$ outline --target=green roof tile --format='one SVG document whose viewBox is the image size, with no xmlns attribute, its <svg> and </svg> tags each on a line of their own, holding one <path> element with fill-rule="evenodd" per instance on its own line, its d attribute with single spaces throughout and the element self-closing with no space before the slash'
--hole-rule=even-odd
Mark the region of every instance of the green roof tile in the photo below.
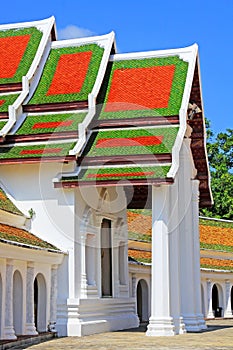
<svg viewBox="0 0 233 350">
<path fill-rule="evenodd" d="M 100 131 L 96 133 L 93 133 L 86 150 L 85 157 L 112 156 L 123 155 L 128 156 L 126 155 L 154 154 L 171 153 L 178 131 L 178 127 L 169 127 L 165 128 L 159 128 L 137 129 L 126 129 L 106 131 Z"/>
<path fill-rule="evenodd" d="M 23 215 L 23 214 L 13 203 L 8 197 L 4 191 L 0 187 L 0 210 L 2 210 L 15 214 L 19 215 Z"/>
<path fill-rule="evenodd" d="M 0 31 L 0 65 L 1 69 L 0 76 L 0 84 L 4 84 L 11 83 L 21 82 L 22 77 L 26 75 L 31 65 L 34 58 L 40 42 L 42 37 L 42 32 L 33 26 L 29 28 L 19 29 L 13 29 Z"/>
<path fill-rule="evenodd" d="M 13 104 L 19 95 L 20 94 L 9 94 L 5 95 L 0 95 L 0 112 L 8 112 L 8 106 Z"/>
<path fill-rule="evenodd" d="M 7 159 L 22 158 L 22 159 L 34 157 L 38 158 L 42 157 L 54 157 L 67 156 L 69 152 L 69 150 L 73 148 L 75 144 L 75 142 L 68 142 L 70 143 L 45 144 L 26 146 L 17 146 L 5 147 L 1 147 L 0 152 L 0 159 Z"/>
<path fill-rule="evenodd" d="M 41 239 L 25 230 L 17 228 L 3 224 L 0 224 L 0 240 L 6 241 L 15 242 L 36 247 L 44 248 L 50 250 L 54 250 L 58 251 L 58 248 L 57 248 L 53 245 Z"/>
<path fill-rule="evenodd" d="M 39 115 L 35 115 L 27 116 L 24 122 L 20 127 L 15 134 L 18 135 L 25 135 L 38 134 L 55 132 L 78 131 L 78 124 L 83 121 L 87 113 L 69 113 L 65 114 L 57 114 Z"/>
<path fill-rule="evenodd" d="M 47 61 L 39 84 L 32 98 L 29 102 L 29 104 L 38 104 L 62 102 L 83 101 L 88 99 L 88 95 L 92 90 L 95 83 L 98 71 L 104 51 L 104 49 L 95 44 L 91 44 L 82 46 L 72 47 L 56 48 L 52 49 Z M 91 53 L 90 61 L 87 67 L 87 71 L 83 73 L 81 63 L 75 71 L 69 68 L 73 66 L 72 55 L 84 53 Z M 77 81 L 77 85 L 81 84 L 79 88 L 77 87 L 77 92 L 70 92 L 69 89 L 75 88 L 74 84 L 68 84 L 70 79 L 75 79 L 85 73 L 83 82 Z M 52 84 L 56 85 L 51 93 L 51 88 Z M 66 57 L 67 55 L 67 59 L 63 61 Z M 56 94 L 56 87 L 58 92 Z M 66 87 L 68 91 L 66 94 Z M 83 64 L 85 63 L 85 58 Z"/>
<path fill-rule="evenodd" d="M 108 167 L 94 168 L 82 169 L 78 176 L 62 177 L 61 181 L 68 182 L 76 181 L 80 182 L 87 181 L 97 181 L 95 182 L 103 181 L 120 180 L 141 179 L 145 180 L 148 179 L 165 178 L 167 173 L 171 166 L 135 166 L 133 167 Z"/>
</svg>

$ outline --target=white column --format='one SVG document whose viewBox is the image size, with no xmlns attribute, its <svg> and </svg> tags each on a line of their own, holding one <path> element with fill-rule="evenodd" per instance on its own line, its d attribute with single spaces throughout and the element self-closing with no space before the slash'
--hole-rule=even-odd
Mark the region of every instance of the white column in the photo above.
<svg viewBox="0 0 233 350">
<path fill-rule="evenodd" d="M 81 294 L 81 298 L 87 298 L 87 284 L 86 267 L 86 234 L 82 234 L 80 242 L 81 244 Z"/>
<path fill-rule="evenodd" d="M 132 275 L 132 297 L 136 298 L 136 277 L 134 272 Z"/>
<path fill-rule="evenodd" d="M 180 264 L 181 286 L 181 310 L 186 329 L 187 331 L 198 332 L 201 330 L 196 310 L 195 291 L 196 287 L 194 277 L 194 267 L 193 269 L 194 262 L 193 239 L 193 227 L 192 196 L 192 185 L 191 185 L 193 173 L 192 174 L 193 166 L 191 160 L 190 139 L 184 139 L 180 155 L 179 180 L 179 218 L 180 226 L 179 224 L 180 234 Z"/>
<path fill-rule="evenodd" d="M 49 330 L 52 332 L 56 332 L 56 322 L 57 304 L 57 265 L 52 265 L 51 270 L 51 278 L 50 297 L 50 315 Z"/>
<path fill-rule="evenodd" d="M 194 277 L 195 293 L 194 297 L 196 306 L 196 313 L 198 320 L 199 325 L 201 329 L 206 329 L 207 327 L 205 323 L 204 317 L 202 313 L 201 290 L 201 286 L 200 263 L 200 246 L 199 223 L 199 180 L 192 180 L 192 223 L 193 229 L 192 234 L 193 232 L 193 261 Z"/>
<path fill-rule="evenodd" d="M 152 186 L 152 282 L 151 305 L 151 316 L 149 320 L 149 324 L 147 330 L 146 335 L 151 336 L 170 336 L 175 335 L 173 319 L 171 315 L 170 296 L 170 275 L 169 252 L 169 230 L 168 226 L 169 214 L 169 186 L 162 186 L 158 187 Z"/>
<path fill-rule="evenodd" d="M 207 280 L 207 291 L 208 303 L 208 307 L 207 318 L 214 318 L 213 310 L 212 305 L 212 284 L 211 280 Z"/>
<path fill-rule="evenodd" d="M 226 307 L 224 313 L 224 317 L 227 318 L 231 318 L 233 315 L 232 316 L 231 301 L 231 289 L 230 282 L 231 281 L 227 280 L 225 282 L 225 289 L 226 303 Z"/>
<path fill-rule="evenodd" d="M 180 253 L 179 248 L 179 209 L 178 202 L 179 204 L 178 182 L 176 178 L 174 184 L 169 186 L 170 194 L 170 199 L 169 230 L 169 238 L 170 242 L 169 247 L 170 278 L 171 279 L 170 298 L 171 308 L 175 329 L 175 334 L 182 334 L 186 333 L 185 324 L 184 326 L 183 318 L 181 315 L 181 299 L 180 295 L 181 291 L 180 282 L 180 263 L 179 259 Z"/>
<path fill-rule="evenodd" d="M 6 271 L 5 300 L 5 323 L 3 331 L 3 339 L 14 339 L 18 338 L 16 337 L 13 325 L 13 260 L 9 259 L 7 259 L 6 264 Z"/>
<path fill-rule="evenodd" d="M 34 264 L 30 262 L 28 262 L 27 266 L 26 287 L 26 315 L 25 334 L 28 335 L 37 335 L 38 333 L 36 330 L 34 318 L 34 268 Z"/>
</svg>

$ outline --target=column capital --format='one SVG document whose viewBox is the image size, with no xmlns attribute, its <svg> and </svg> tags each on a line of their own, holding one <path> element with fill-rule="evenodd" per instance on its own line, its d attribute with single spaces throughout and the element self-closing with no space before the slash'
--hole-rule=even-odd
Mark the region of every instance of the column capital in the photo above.
<svg viewBox="0 0 233 350">
<path fill-rule="evenodd" d="M 32 261 L 27 261 L 27 268 L 34 268 L 35 267 L 35 263 Z"/>
<path fill-rule="evenodd" d="M 13 259 L 7 258 L 6 261 L 6 265 L 14 265 L 14 260 Z"/>
</svg>

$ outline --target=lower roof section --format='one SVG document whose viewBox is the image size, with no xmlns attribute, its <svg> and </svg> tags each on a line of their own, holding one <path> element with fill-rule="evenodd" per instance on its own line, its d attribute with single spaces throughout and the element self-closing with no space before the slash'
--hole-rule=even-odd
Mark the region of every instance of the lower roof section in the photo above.
<svg viewBox="0 0 233 350">
<path fill-rule="evenodd" d="M 0 242 L 5 243 L 11 244 L 16 243 L 19 245 L 36 249 L 37 248 L 44 248 L 44 249 L 53 251 L 60 252 L 58 248 L 51 244 L 45 241 L 44 241 L 31 233 L 23 229 L 18 228 L 3 224 L 0 223 Z"/>
<path fill-rule="evenodd" d="M 94 185 L 94 186 L 106 184 L 109 186 L 118 184 L 121 186 L 122 184 L 131 182 L 136 184 L 147 183 L 155 183 L 170 182 L 173 180 L 166 177 L 166 175 L 170 169 L 170 165 L 158 166 L 160 165 L 154 165 L 150 166 L 146 165 L 134 165 L 132 166 L 123 166 L 115 167 L 117 166 L 107 167 L 85 167 L 81 168 L 79 172 L 75 175 L 63 175 L 58 182 L 55 182 L 55 187 L 70 187 L 88 185 Z"/>
<path fill-rule="evenodd" d="M 18 146 L 12 145 L 5 146 L 1 148 L 0 157 L 0 163 L 11 164 L 21 162 L 23 161 L 24 163 L 29 162 L 45 160 L 51 161 L 53 160 L 61 160 L 65 161 L 66 159 L 72 160 L 72 157 L 69 156 L 69 150 L 73 148 L 76 142 L 65 142 L 61 143 L 56 143 L 32 144 L 27 143 L 23 145 Z"/>
</svg>

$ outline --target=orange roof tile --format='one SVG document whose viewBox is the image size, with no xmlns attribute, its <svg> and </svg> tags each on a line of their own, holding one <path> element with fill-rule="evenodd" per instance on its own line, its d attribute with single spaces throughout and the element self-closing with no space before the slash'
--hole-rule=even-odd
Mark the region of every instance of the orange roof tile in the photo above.
<svg viewBox="0 0 233 350">
<path fill-rule="evenodd" d="M 51 83 L 49 89 L 46 94 L 48 97 L 49 95 L 64 94 L 79 93 L 82 87 L 87 74 L 87 72 L 91 59 L 92 55 L 92 51 L 87 51 L 85 52 L 81 52 L 69 54 L 65 54 L 61 55 L 58 61 L 56 70 Z"/>
<path fill-rule="evenodd" d="M 17 70 L 21 60 L 25 52 L 27 46 L 29 42 L 31 35 L 19 35 L 21 36 L 16 36 L 6 37 L 0 38 L 0 79 L 5 78 L 12 78 L 15 74 Z"/>
<path fill-rule="evenodd" d="M 58 250 L 56 247 L 49 243 L 44 241 L 31 233 L 28 232 L 28 231 L 10 226 L 4 224 L 0 224 L 0 239 L 15 242 L 22 244 L 31 245 L 37 247 L 45 248 L 49 249 Z"/>
<path fill-rule="evenodd" d="M 133 110 L 145 108 L 167 108 L 169 100 L 175 69 L 175 65 L 168 65 L 166 66 L 159 66 L 140 68 L 116 69 L 113 73 L 112 81 L 110 90 L 105 108 L 105 112 L 110 112 L 124 110 Z"/>
</svg>

